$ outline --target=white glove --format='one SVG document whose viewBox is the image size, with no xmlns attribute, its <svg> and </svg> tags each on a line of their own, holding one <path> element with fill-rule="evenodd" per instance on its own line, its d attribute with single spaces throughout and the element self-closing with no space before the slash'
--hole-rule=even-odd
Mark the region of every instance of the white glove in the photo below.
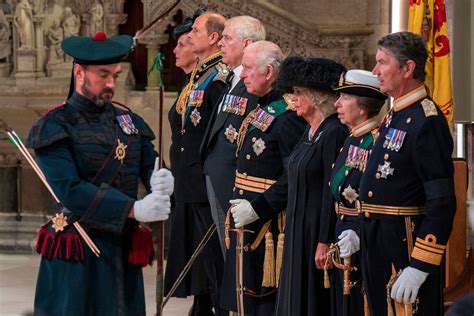
<svg viewBox="0 0 474 316">
<path fill-rule="evenodd" d="M 249 201 L 242 199 L 229 200 L 232 205 L 231 211 L 234 221 L 236 229 L 251 223 L 259 219 L 259 217 L 251 205 Z"/>
<path fill-rule="evenodd" d="M 174 188 L 174 178 L 171 172 L 167 169 L 163 168 L 159 169 L 159 160 L 157 157 L 155 161 L 155 166 L 150 179 L 150 185 L 152 191 L 160 191 L 168 195 L 172 195 Z"/>
<path fill-rule="evenodd" d="M 412 267 L 408 267 L 403 270 L 401 274 L 396 281 L 392 288 L 391 293 L 391 298 L 399 302 L 403 302 L 405 304 L 411 304 L 415 302 L 419 289 L 426 279 L 429 274 Z"/>
<path fill-rule="evenodd" d="M 167 220 L 169 216 L 171 203 L 170 202 L 170 196 L 162 193 L 162 192 L 157 191 L 146 195 L 143 199 L 135 201 L 133 208 L 134 208 L 134 215 L 136 220 L 142 222 L 147 222 L 162 221 Z"/>
<path fill-rule="evenodd" d="M 353 254 L 360 250 L 360 239 L 356 232 L 355 231 L 351 229 L 347 229 L 342 232 L 338 237 L 339 240 L 338 245 L 340 249 L 340 257 L 344 258 L 348 258 Z"/>
</svg>

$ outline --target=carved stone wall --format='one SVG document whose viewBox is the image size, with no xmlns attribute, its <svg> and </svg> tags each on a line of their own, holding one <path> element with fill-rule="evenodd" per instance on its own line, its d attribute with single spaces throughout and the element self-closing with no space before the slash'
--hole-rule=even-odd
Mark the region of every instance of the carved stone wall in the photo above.
<svg viewBox="0 0 474 316">
<path fill-rule="evenodd" d="M 181 1 L 171 14 L 157 25 L 155 29 L 155 35 L 164 34 L 169 24 L 173 25 L 172 16 L 179 10 L 183 11 L 184 15 L 189 16 L 199 6 L 204 6 L 227 17 L 242 15 L 250 15 L 259 19 L 264 23 L 267 31 L 267 39 L 276 42 L 287 55 L 295 54 L 330 58 L 339 61 L 349 68 L 367 68 L 368 58 L 373 56 L 375 51 L 374 37 L 388 32 L 389 15 L 381 11 L 388 7 L 389 0 L 371 1 L 367 0 L 351 1 L 307 1 L 299 0 L 291 2 L 271 1 L 230 0 L 212 1 L 189 1 Z M 151 0 L 143 0 L 145 8 L 145 22 L 150 21 L 171 6 L 176 1 L 170 0 L 155 1 Z"/>
</svg>

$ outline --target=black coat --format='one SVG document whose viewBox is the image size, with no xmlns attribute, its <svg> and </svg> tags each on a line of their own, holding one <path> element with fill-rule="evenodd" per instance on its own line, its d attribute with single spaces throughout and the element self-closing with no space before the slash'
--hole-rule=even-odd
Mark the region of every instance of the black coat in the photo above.
<svg viewBox="0 0 474 316">
<path fill-rule="evenodd" d="M 253 233 L 245 233 L 244 238 L 244 244 L 248 245 L 254 242 L 264 223 L 269 219 L 273 219 L 271 229 L 275 245 L 278 237 L 277 220 L 277 214 L 284 209 L 286 202 L 286 189 L 279 191 L 271 191 L 273 185 L 286 188 L 285 167 L 287 158 L 300 138 L 306 125 L 305 121 L 301 118 L 297 117 L 294 111 L 285 111 L 281 115 L 277 116 L 265 132 L 257 128 L 249 129 L 246 135 L 237 159 L 237 169 L 241 174 L 277 181 L 263 194 L 237 188 L 234 188 L 233 199 L 247 199 L 253 203 L 260 196 L 267 205 L 269 201 L 281 201 L 278 205 L 274 203 L 275 208 L 262 210 L 254 206 L 261 219 L 244 227 L 255 232 Z M 244 309 L 246 314 L 271 314 L 274 308 L 275 296 L 275 287 L 262 287 L 263 265 L 265 250 L 265 238 L 263 238 L 258 247 L 251 252 L 248 246 L 244 253 L 243 274 L 243 284 L 247 290 L 244 296 Z M 236 266 L 235 233 L 230 230 L 230 248 L 227 250 L 221 300 L 221 306 L 225 309 L 237 311 L 236 300 Z M 258 102 L 261 108 L 264 108 L 273 102 L 282 100 L 281 95 L 273 91 L 266 96 L 259 98 Z M 258 155 L 253 146 L 259 139 L 265 143 L 265 149 Z M 253 297 L 252 292 L 257 295 L 270 294 L 261 298 Z M 230 215 L 230 227 L 234 228 L 233 219 Z M 282 192 L 282 196 L 276 196 Z"/>
<path fill-rule="evenodd" d="M 168 252 L 168 261 L 165 276 L 165 293 L 168 292 L 201 240 L 204 233 L 202 231 L 208 228 L 198 224 L 201 216 L 207 219 L 211 217 L 205 187 L 200 160 L 199 148 L 213 110 L 225 87 L 225 81 L 221 80 L 216 66 L 220 61 L 220 56 L 207 61 L 195 74 L 194 82 L 198 82 L 197 86 L 210 79 L 208 83 L 204 88 L 202 105 L 198 107 L 190 107 L 183 126 L 181 115 L 176 112 L 176 101 L 168 114 L 172 135 L 172 143 L 170 149 L 171 170 L 175 178 L 174 195 L 175 206 L 170 216 L 170 244 Z M 207 291 L 208 286 L 201 256 L 196 261 L 192 269 L 173 296 L 180 297 L 185 297 L 189 295 L 201 294 Z M 195 108 L 200 114 L 200 121 L 195 126 L 190 115 Z M 201 213 L 199 217 L 196 213 Z"/>
<path fill-rule="evenodd" d="M 201 154 L 203 165 L 203 172 L 210 177 L 215 192 L 218 200 L 223 210 L 227 210 L 233 187 L 235 178 L 237 141 L 230 139 L 226 136 L 226 132 L 230 129 L 234 129 L 238 131 L 242 122 L 249 112 L 255 108 L 257 104 L 258 97 L 247 92 L 246 87 L 241 79 L 234 88 L 228 94 L 248 99 L 245 113 L 242 115 L 221 111 L 218 115 L 218 103 L 215 107 L 211 116 L 211 120 L 204 137 L 201 149 Z"/>
<path fill-rule="evenodd" d="M 366 291 L 372 315 L 387 311 L 386 300 L 382 299 L 384 288 L 390 278 L 392 263 L 397 272 L 408 266 L 430 273 L 420 288 L 418 294 L 418 315 L 441 315 L 440 306 L 432 302 L 442 302 L 442 295 L 440 277 L 442 276 L 440 267 L 447 242 L 451 232 L 456 206 L 453 175 L 454 171 L 452 159 L 453 142 L 446 119 L 441 111 L 427 95 L 424 87 L 420 86 L 404 96 L 394 100 L 394 106 L 381 124 L 379 137 L 374 144 L 367 168 L 361 179 L 359 194 L 363 213 L 369 204 L 376 205 L 386 213 L 390 210 L 399 210 L 404 207 L 415 208 L 419 214 L 420 208 L 424 208 L 424 214 L 405 216 L 389 214 L 365 214 L 361 226 L 361 247 L 363 259 L 362 270 L 364 279 L 367 284 Z"/>
<path fill-rule="evenodd" d="M 283 260 L 280 287 L 279 287 L 276 310 L 277 315 L 330 315 L 329 291 L 323 288 L 323 271 L 316 268 L 314 260 L 316 249 L 318 243 L 330 243 L 334 241 L 334 228 L 336 216 L 334 210 L 333 200 L 328 183 L 330 178 L 331 168 L 348 134 L 347 128 L 338 121 L 337 116 L 333 114 L 324 120 L 320 125 L 311 140 L 308 140 L 308 129 L 289 159 L 288 166 L 288 199 Z"/>
</svg>

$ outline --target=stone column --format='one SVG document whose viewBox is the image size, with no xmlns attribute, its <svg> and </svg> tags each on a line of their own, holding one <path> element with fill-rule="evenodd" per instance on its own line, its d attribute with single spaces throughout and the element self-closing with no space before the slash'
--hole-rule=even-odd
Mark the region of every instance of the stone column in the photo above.
<svg viewBox="0 0 474 316">
<path fill-rule="evenodd" d="M 35 15 L 34 18 L 35 39 L 36 51 L 36 70 L 35 68 L 36 77 L 45 77 L 44 66 L 44 58 L 45 58 L 44 54 L 45 48 L 44 48 L 43 25 L 44 15 Z"/>
<path fill-rule="evenodd" d="M 154 34 L 154 35 L 143 37 L 137 41 L 141 44 L 145 44 L 147 48 L 147 72 L 152 66 L 156 57 L 160 50 L 160 45 L 167 43 L 168 39 L 168 35 L 164 34 Z M 158 73 L 156 68 L 147 76 L 147 85 L 146 90 L 159 90 L 158 81 Z"/>
<path fill-rule="evenodd" d="M 108 37 L 119 35 L 119 25 L 126 23 L 128 14 L 107 14 L 105 17 L 105 31 Z"/>
</svg>

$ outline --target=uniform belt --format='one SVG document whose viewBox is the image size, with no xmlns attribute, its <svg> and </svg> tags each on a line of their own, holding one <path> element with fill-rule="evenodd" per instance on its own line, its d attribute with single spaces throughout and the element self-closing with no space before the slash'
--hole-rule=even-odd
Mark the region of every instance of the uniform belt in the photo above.
<svg viewBox="0 0 474 316">
<path fill-rule="evenodd" d="M 346 207 L 341 203 L 336 202 L 335 205 L 335 210 L 337 215 L 354 216 L 358 216 L 359 214 L 356 208 L 352 208 Z"/>
<path fill-rule="evenodd" d="M 240 189 L 252 192 L 261 193 L 265 192 L 272 184 L 276 182 L 275 180 L 271 180 L 252 176 L 250 176 L 245 173 L 240 173 L 236 170 L 235 187 Z"/>
<path fill-rule="evenodd" d="M 421 215 L 426 213 L 424 206 L 395 206 L 381 205 L 367 204 L 362 202 L 356 201 L 356 209 L 359 214 L 363 214 L 368 217 L 372 214 L 377 214 L 397 216 L 412 216 Z"/>
</svg>

